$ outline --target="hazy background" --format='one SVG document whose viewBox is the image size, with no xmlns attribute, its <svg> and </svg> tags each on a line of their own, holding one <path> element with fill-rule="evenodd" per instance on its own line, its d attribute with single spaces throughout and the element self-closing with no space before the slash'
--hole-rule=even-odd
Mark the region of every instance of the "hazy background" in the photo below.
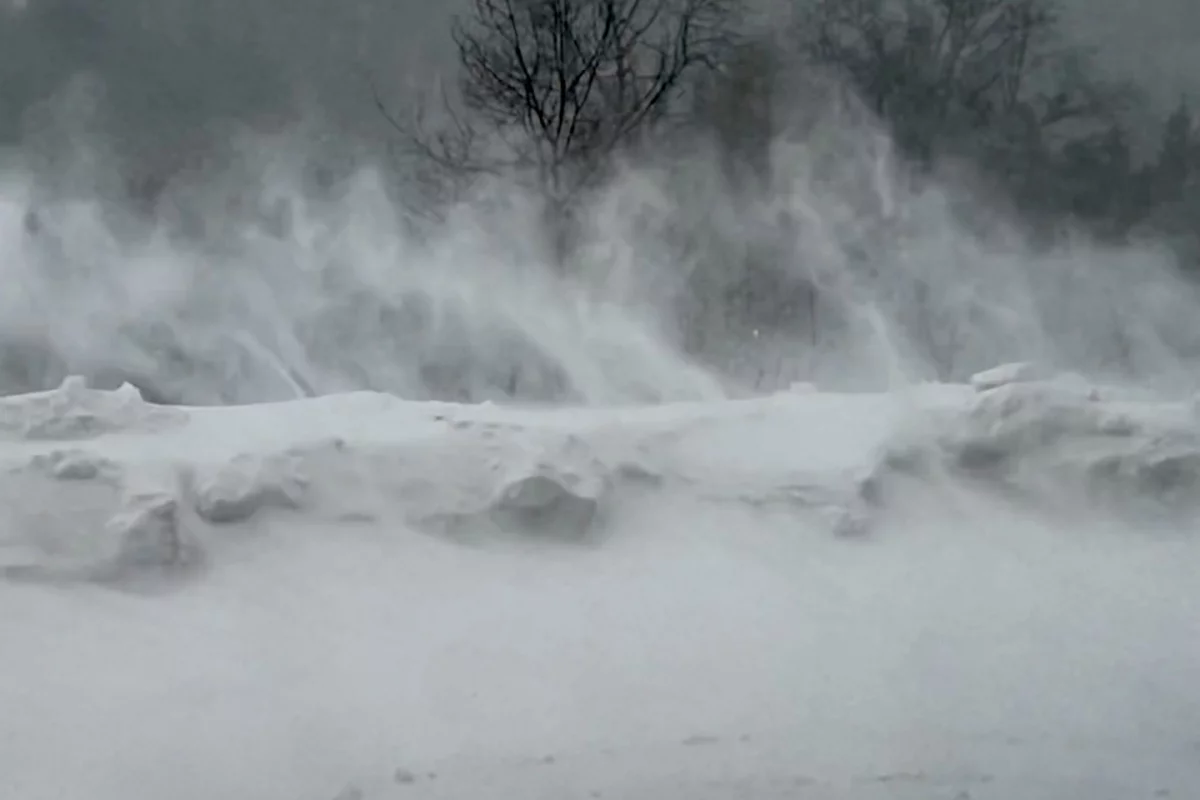
<svg viewBox="0 0 1200 800">
<path fill-rule="evenodd" d="M 1096 47 L 1102 55 L 1099 61 L 1115 75 L 1135 81 L 1163 106 L 1173 105 L 1184 95 L 1194 101 L 1200 84 L 1200 6 L 1187 0 L 1148 0 L 1142 3 L 1128 3 L 1115 0 L 1065 0 L 1063 7 L 1069 16 L 1070 24 L 1068 30 L 1082 42 Z"/>
<path fill-rule="evenodd" d="M 1091 56 L 1099 76 L 1132 83 L 1137 95 L 1109 140 L 1023 149 L 997 133 L 1001 187 L 946 174 L 934 158 L 913 181 L 904 141 L 891 142 L 879 120 L 829 116 L 799 139 L 766 128 L 767 180 L 749 195 L 732 191 L 711 152 L 668 144 L 630 167 L 616 164 L 575 217 L 569 270 L 533 196 L 504 181 L 473 187 L 469 203 L 430 225 L 412 162 L 399 161 L 397 135 L 375 102 L 406 120 L 418 97 L 457 74 L 448 22 L 464 4 L 369 0 L 10 0 L 0 19 L 0 190 L 0 382 L 5 393 L 47 386 L 71 370 L 109 381 L 132 377 L 162 400 L 230 403 L 365 388 L 423 397 L 643 402 L 769 390 L 799 379 L 874 389 L 903 377 L 957 380 L 1000 359 L 1033 358 L 1063 369 L 1193 384 L 1200 343 L 1195 286 L 1182 281 L 1181 257 L 1200 248 L 1193 209 L 1200 209 L 1200 182 L 1186 177 L 1183 162 L 1200 164 L 1193 117 L 1185 118 L 1174 150 L 1167 121 L 1199 73 L 1200 12 L 1183 0 L 1125 4 L 1066 1 L 1057 35 Z M 763 18 L 792 45 L 783 20 L 804 4 L 759 0 Z M 823 114 L 799 92 L 771 98 L 783 117 Z M 970 147 L 992 136 L 990 128 L 955 132 Z M 722 128 L 722 113 L 710 109 L 695 129 Z M 789 67 L 780 86 L 805 79 L 805 69 Z M 1030 234 L 1023 216 L 1039 217 L 1040 229 Z"/>
<path fill-rule="evenodd" d="M 362 73 L 374 75 L 381 94 L 391 103 L 402 103 L 414 87 L 424 87 L 439 76 L 453 75 L 456 61 L 447 25 L 455 12 L 469 7 L 465 0 L 431 3 L 411 0 L 121 0 L 8 0 L 10 7 L 24 9 L 4 16 L 0 47 L 0 139 L 19 143 L 31 113 L 80 69 L 90 69 L 105 79 L 104 122 L 120 133 L 129 148 L 161 155 L 180 144 L 197 140 L 197 125 L 228 117 L 268 123 L 302 101 L 323 112 L 338 126 L 380 144 L 392 136 L 378 115 Z M 1200 83 L 1200 7 L 1188 0 L 1147 0 L 1136 4 L 1115 0 L 1061 0 L 1067 23 L 1062 32 L 1098 52 L 1097 64 L 1116 77 L 1134 80 L 1162 110 L 1195 93 Z M 762 6 L 779 0 L 756 0 Z"/>
</svg>

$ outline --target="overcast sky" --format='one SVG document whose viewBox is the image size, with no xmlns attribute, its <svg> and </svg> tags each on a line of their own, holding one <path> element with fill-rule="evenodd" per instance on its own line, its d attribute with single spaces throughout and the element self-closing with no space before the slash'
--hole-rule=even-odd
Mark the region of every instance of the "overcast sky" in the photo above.
<svg viewBox="0 0 1200 800">
<path fill-rule="evenodd" d="M 77 63 L 100 63 L 108 79 L 108 98 L 131 137 L 173 126 L 186 129 L 207 116 L 236 115 L 287 101 L 289 87 L 305 86 L 333 116 L 359 127 L 379 124 L 363 71 L 373 74 L 392 103 L 403 107 L 408 87 L 425 85 L 454 62 L 447 26 L 453 11 L 469 7 L 469 0 L 28 0 L 27 21 L 40 12 L 37 23 L 19 29 L 11 15 L 0 15 L 0 131 L 12 136 L 25 107 L 54 87 Z M 1163 108 L 1173 104 L 1184 91 L 1200 97 L 1200 0 L 1059 0 L 1065 7 L 1067 37 L 1099 48 L 1101 63 L 1113 76 L 1135 80 Z"/>
</svg>

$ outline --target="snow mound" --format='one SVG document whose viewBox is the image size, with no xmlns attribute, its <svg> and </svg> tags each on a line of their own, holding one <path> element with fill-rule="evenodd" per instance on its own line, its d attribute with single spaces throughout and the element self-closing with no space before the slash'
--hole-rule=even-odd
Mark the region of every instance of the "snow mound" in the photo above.
<svg viewBox="0 0 1200 800">
<path fill-rule="evenodd" d="M 194 477 L 194 485 L 191 493 L 194 509 L 202 520 L 217 525 L 247 521 L 265 509 L 301 509 L 309 484 L 303 472 L 302 459 L 294 452 L 279 455 L 265 456 L 242 455 Z"/>
<path fill-rule="evenodd" d="M 256 797 L 265 800 L 520 797 L 690 798 L 764 797 L 1015 798 L 1197 796 L 1194 610 L 1195 539 L 1131 536 L 1082 516 L 1031 514 L 1030 498 L 1066 502 L 1070 485 L 1111 500 L 1119 489 L 1154 506 L 1194 497 L 1197 416 L 1189 403 L 1143 403 L 1072 380 L 1015 370 L 971 385 L 921 385 L 885 395 L 795 390 L 748 400 L 627 408 L 547 409 L 409 402 L 370 392 L 258 406 L 189 409 L 148 424 L 156 411 L 112 393 L 86 393 L 81 403 L 12 398 L 13 433 L 84 409 L 107 422 L 72 440 L 0 436 L 0 588 L 4 595 L 3 772 L 12 797 Z"/>
<path fill-rule="evenodd" d="M 88 439 L 115 432 L 157 432 L 185 424 L 188 416 L 182 410 L 151 405 L 146 402 L 137 388 L 127 383 L 112 392 L 89 389 L 82 377 L 72 376 L 64 380 L 60 387 L 51 391 L 0 398 L 0 436 L 26 440 L 71 440 Z"/>
<path fill-rule="evenodd" d="M 582 539 L 594 528 L 619 476 L 617 470 L 600 461 L 583 440 L 570 434 L 482 424 L 473 429 L 463 426 L 448 428 L 440 435 L 397 442 L 347 441 L 343 438 L 290 448 L 278 454 L 240 455 L 225 463 L 196 472 L 194 504 L 199 517 L 212 524 L 241 523 L 265 512 L 294 510 L 331 521 L 373 523 L 394 521 L 419 530 L 466 537 L 488 533 L 515 532 L 572 540 Z"/>
<path fill-rule="evenodd" d="M 937 411 L 931 447 L 909 444 L 892 447 L 888 462 L 896 469 L 926 474 L 935 469 L 1002 488 L 1015 497 L 1070 509 L 1086 508 L 1162 516 L 1195 515 L 1200 508 L 1200 420 L 1185 403 L 1110 400 L 1109 393 L 1074 376 L 1042 378 L 1022 364 L 981 373 L 972 383 L 979 394 L 967 405 Z"/>
<path fill-rule="evenodd" d="M 23 468 L 10 469 L 0 484 L 0 497 L 7 519 L 0 541 L 0 575 L 11 580 L 49 582 L 72 581 L 129 585 L 149 579 L 168 579 L 190 572 L 202 562 L 202 554 L 182 508 L 178 491 L 141 484 L 123 469 L 104 459 L 69 451 L 57 451 L 48 456 L 36 456 Z"/>
<path fill-rule="evenodd" d="M 472 498 L 464 507 L 432 513 L 425 521 L 457 535 L 477 535 L 492 532 L 523 532 L 579 541 L 593 531 L 601 520 L 604 505 L 611 497 L 619 471 L 605 464 L 582 438 L 568 434 L 563 436 L 541 441 L 533 448 L 521 448 L 509 459 L 496 452 L 488 462 L 493 478 L 484 483 L 483 491 L 467 495 Z"/>
<path fill-rule="evenodd" d="M 0 499 L 0 571 L 8 578 L 116 583 L 193 575 L 199 565 L 214 567 L 223 546 L 259 535 L 285 535 L 298 524 L 366 527 L 388 537 L 422 533 L 472 545 L 504 541 L 581 545 L 602 542 L 613 516 L 637 505 L 638 498 L 679 498 L 695 507 L 730 506 L 783 520 L 800 532 L 841 536 L 869 536 L 901 493 L 953 479 L 1000 488 L 1008 500 L 1045 509 L 1047 504 L 1190 519 L 1200 514 L 1200 420 L 1190 404 L 1133 401 L 1070 376 L 1048 378 L 1022 364 L 984 372 L 967 386 L 927 386 L 903 394 L 849 395 L 791 391 L 753 400 L 617 409 L 524 409 L 409 402 L 381 395 L 352 395 L 271 405 L 208 409 L 163 408 L 147 404 L 129 387 L 103 393 L 70 380 L 54 392 L 8 398 L 0 408 Z"/>
<path fill-rule="evenodd" d="M 472 544 L 509 540 L 573 545 L 598 543 L 625 499 L 672 494 L 700 504 L 734 505 L 766 514 L 795 516 L 801 526 L 846 536 L 868 532 L 873 514 L 876 448 L 889 428 L 878 397 L 862 398 L 878 423 L 855 448 L 842 443 L 831 455 L 813 435 L 830 413 L 845 413 L 846 401 L 814 393 L 736 402 L 606 410 L 528 409 L 407 402 L 385 396 L 360 394 L 281 404 L 207 409 L 161 408 L 147 404 L 128 387 L 113 392 L 95 391 L 73 380 L 54 392 L 8 398 L 4 407 L 10 442 L 0 444 L 0 499 L 8 524 L 0 545 L 0 568 L 8 578 L 125 583 L 146 576 L 191 576 L 199 564 L 212 568 L 222 547 L 252 536 L 286 532 L 296 524 L 358 525 L 395 535 L 423 533 Z"/>
<path fill-rule="evenodd" d="M 621 472 L 602 463 L 580 437 L 515 428 L 502 437 L 494 426 L 468 435 L 448 427 L 444 436 L 395 442 L 350 444 L 340 439 L 301 444 L 277 452 L 247 453 L 199 462 L 188 458 L 186 448 L 175 454 L 125 447 L 122 461 L 107 457 L 104 448 L 58 448 L 13 458 L 0 476 L 0 503 L 7 523 L 0 538 L 0 574 L 10 580 L 134 584 L 148 577 L 190 576 L 229 537 L 221 532 L 239 528 L 250 535 L 302 518 L 315 522 L 387 524 L 389 530 L 416 530 L 470 540 L 507 533 L 573 542 L 583 541 L 597 527 Z"/>
<path fill-rule="evenodd" d="M 1014 383 L 1028 382 L 1045 376 L 1032 364 L 1028 362 L 1014 362 L 977 373 L 971 377 L 970 383 L 978 391 L 985 391 Z"/>
</svg>

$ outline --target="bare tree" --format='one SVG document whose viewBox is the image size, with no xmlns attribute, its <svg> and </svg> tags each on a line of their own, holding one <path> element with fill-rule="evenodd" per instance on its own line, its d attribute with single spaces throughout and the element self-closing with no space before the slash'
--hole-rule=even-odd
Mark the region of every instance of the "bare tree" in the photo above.
<svg viewBox="0 0 1200 800">
<path fill-rule="evenodd" d="M 771 139 L 777 134 L 775 115 L 776 94 L 784 68 L 776 42 L 762 35 L 746 38 L 731 47 L 719 71 L 707 76 L 696 99 L 695 115 L 700 125 L 710 128 L 715 137 L 723 167 L 729 179 L 737 186 L 757 186 L 766 182 L 770 169 L 769 159 Z"/>
<path fill-rule="evenodd" d="M 432 135 L 427 127 L 400 126 L 419 155 L 448 167 L 456 164 L 474 172 L 498 166 L 534 169 L 541 188 L 563 202 L 594 180 L 612 156 L 670 118 L 694 73 L 716 68 L 728 38 L 729 0 L 473 0 L 472 13 L 456 19 L 452 32 L 461 67 L 457 89 L 463 110 L 446 114 L 450 124 Z M 504 155 L 480 156 L 481 131 L 495 135 L 504 143 Z"/>
<path fill-rule="evenodd" d="M 914 156 L 928 157 L 938 139 L 991 128 L 1004 128 L 1011 136 L 1040 136 L 1052 129 L 1104 119 L 1115 107 L 1117 98 L 1094 81 L 1086 79 L 1079 63 L 1083 54 L 1057 42 L 1058 17 L 1052 0 L 817 0 L 803 27 L 813 59 L 841 71 L 880 116 L 892 124 L 901 146 Z"/>
</svg>

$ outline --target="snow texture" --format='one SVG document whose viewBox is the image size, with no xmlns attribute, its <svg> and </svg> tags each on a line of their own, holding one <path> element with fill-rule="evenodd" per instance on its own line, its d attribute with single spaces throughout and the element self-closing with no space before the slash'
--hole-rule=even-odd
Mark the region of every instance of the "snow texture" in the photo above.
<svg viewBox="0 0 1200 800">
<path fill-rule="evenodd" d="M 1200 514 L 1200 418 L 1191 402 L 1148 402 L 1022 365 L 1008 365 L 959 386 L 921 385 L 891 394 L 828 394 L 807 386 L 750 400 L 612 409 L 532 409 L 408 402 L 372 392 L 242 408 L 166 408 L 147 403 L 129 386 L 109 393 L 70 379 L 55 391 L 0 400 L 0 591 L 5 599 L 6 687 L 0 687 L 0 767 L 14 797 L 153 797 L 357 798 L 582 797 L 669 798 L 1103 798 L 1193 796 L 1200 788 L 1194 673 L 1200 663 L 1193 533 Z M 119 759 L 99 759 L 86 743 L 122 718 L 126 727 L 105 744 Z M 1150 549 L 1127 532 L 1173 531 Z M 71 767 L 53 770 L 43 756 L 52 741 Z M 1068 518 L 1084 544 L 1059 535 Z"/>
<path fill-rule="evenodd" d="M 925 386 L 900 403 L 895 398 L 791 392 L 757 400 L 636 410 L 541 413 L 484 406 L 408 403 L 382 395 L 347 396 L 346 424 L 316 424 L 260 450 L 238 451 L 236 432 L 214 451 L 202 420 L 233 430 L 254 430 L 260 417 L 304 415 L 304 403 L 219 409 L 167 408 L 146 404 L 129 385 L 112 392 L 89 389 L 74 377 L 52 392 L 3 399 L 0 429 L 10 434 L 2 489 L 10 513 L 23 521 L 10 536 L 4 568 L 9 576 L 99 576 L 180 566 L 221 542 L 217 529 L 250 524 L 263 516 L 299 514 L 335 521 L 400 521 L 409 527 L 473 542 L 503 534 L 581 542 L 598 533 L 611 507 L 636 490 L 683 493 L 700 502 L 795 512 L 834 536 L 867 536 L 897 478 L 952 473 L 1041 502 L 1086 500 L 1120 513 L 1200 514 L 1200 419 L 1187 403 L 1107 402 L 1098 389 L 1068 378 L 1039 379 L 1030 365 L 1016 363 L 974 376 L 972 394 L 959 387 Z M 859 441 L 840 441 L 837 453 L 806 440 L 813 432 L 855 406 L 874 423 L 860 426 Z M 338 418 L 338 398 L 326 398 L 321 421 Z M 375 413 L 365 418 L 351 407 L 369 402 Z M 394 432 L 380 437 L 363 435 L 366 430 Z"/>
<path fill-rule="evenodd" d="M 1169 516 L 1183 522 L 1195 519 L 1200 507 L 1200 421 L 1183 402 L 1134 402 L 1105 398 L 1105 391 L 1073 376 L 1040 378 L 1024 364 L 988 371 L 971 381 L 979 394 L 965 407 L 944 411 L 932 423 L 939 433 L 922 448 L 894 448 L 892 463 L 918 469 L 928 476 L 932 470 L 947 470 L 1006 491 L 1018 493 L 1028 501 L 1074 509 L 1084 506 L 1142 519 Z"/>
</svg>

